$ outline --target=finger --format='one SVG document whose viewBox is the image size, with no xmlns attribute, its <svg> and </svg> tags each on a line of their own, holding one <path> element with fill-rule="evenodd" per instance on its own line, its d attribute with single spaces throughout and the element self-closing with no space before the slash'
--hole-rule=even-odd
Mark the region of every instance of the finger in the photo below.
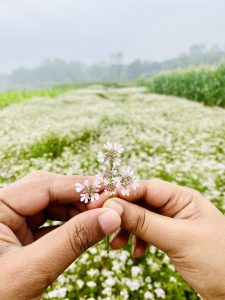
<svg viewBox="0 0 225 300">
<path fill-rule="evenodd" d="M 103 192 L 100 195 L 99 200 L 94 202 L 90 203 L 87 204 L 87 209 L 92 209 L 101 208 L 105 202 L 109 199 L 111 195 L 109 193 Z"/>
<path fill-rule="evenodd" d="M 140 184 L 138 188 L 134 190 L 128 195 L 124 196 L 119 188 L 116 192 L 116 197 L 126 200 L 130 202 L 136 202 L 143 199 L 146 204 L 151 206 L 157 208 L 164 206 L 172 197 L 174 195 L 178 192 L 179 186 L 173 183 L 171 183 L 158 179 L 154 179 L 150 180 L 140 180 Z M 100 207 L 110 198 L 110 194 L 102 193 L 100 201 L 88 204 L 88 209 Z"/>
<path fill-rule="evenodd" d="M 120 249 L 126 246 L 128 242 L 130 234 L 130 233 L 121 228 L 119 228 L 110 238 L 110 247 L 115 250 Z"/>
<path fill-rule="evenodd" d="M 50 202 L 61 203 L 61 204 L 77 202 L 80 200 L 80 194 L 76 192 L 74 186 L 76 182 L 82 183 L 88 177 L 80 176 L 67 176 L 43 171 L 39 171 L 37 175 L 33 176 L 29 179 L 19 181 L 1 190 L 1 197 L 4 202 L 12 209 L 18 213 L 24 216 L 30 216 L 35 214 L 39 212 L 48 206 Z M 93 180 L 92 176 L 87 179 Z"/>
<path fill-rule="evenodd" d="M 39 228 L 33 231 L 32 232 L 34 240 L 34 241 L 40 238 L 49 233 L 53 230 L 59 227 L 60 226 L 47 226 L 45 227 Z"/>
<path fill-rule="evenodd" d="M 142 202 L 143 206 L 153 211 L 157 212 L 166 216 L 178 218 L 185 218 L 185 214 L 179 212 L 181 212 L 194 201 L 194 206 L 200 208 L 197 210 L 201 211 L 204 210 L 205 205 L 205 201 L 204 197 L 200 195 L 197 191 L 184 187 L 178 185 L 174 183 L 170 183 L 159 179 L 154 179 L 150 180 L 144 180 L 140 181 L 140 187 L 136 191 L 132 191 L 129 196 L 123 196 L 119 190 L 117 196 L 122 199 L 126 200 L 130 202 Z"/>
<path fill-rule="evenodd" d="M 126 200 L 130 202 L 135 202 L 141 200 L 143 200 L 148 204 L 154 207 L 161 207 L 167 203 L 170 198 L 174 195 L 178 188 L 178 185 L 171 183 L 158 179 L 153 179 L 149 180 L 141 180 L 140 182 L 140 186 L 134 191 L 128 195 L 124 196 L 122 195 L 121 190 L 117 190 L 117 197 Z"/>
<path fill-rule="evenodd" d="M 133 236 L 132 239 L 132 256 L 136 258 L 138 258 L 144 256 L 146 252 L 147 247 L 147 243 L 141 239 L 135 236 Z"/>
<path fill-rule="evenodd" d="M 26 257 L 26 264 L 35 270 L 32 271 L 34 272 L 33 280 L 41 279 L 44 282 L 42 288 L 45 288 L 59 276 L 75 259 L 89 247 L 103 239 L 105 235 L 108 235 L 112 233 L 120 227 L 121 221 L 119 214 L 112 210 L 103 208 L 85 212 L 78 215 L 73 218 L 66 223 L 42 237 L 30 245 L 23 248 L 24 252 L 24 257 Z M 28 275 L 32 270 L 28 270 Z M 22 277 L 26 277 L 25 273 Z"/>
<path fill-rule="evenodd" d="M 162 216 L 137 205 L 128 202 L 120 199 L 115 198 L 109 200 L 105 203 L 103 207 L 111 208 L 117 211 L 122 211 L 121 220 L 121 227 L 137 236 L 146 242 L 151 244 L 157 247 L 166 252 L 174 248 L 174 246 L 177 242 L 181 243 L 186 237 L 185 234 L 186 228 L 183 220 L 173 219 L 166 216 Z"/>
<path fill-rule="evenodd" d="M 71 204 L 64 204 L 64 205 L 53 203 L 48 206 L 45 210 L 34 215 L 30 217 L 27 217 L 27 222 L 29 226 L 32 230 L 41 226 L 48 220 L 59 221 L 63 221 L 63 222 L 67 221 L 79 213 L 81 213 Z"/>
</svg>

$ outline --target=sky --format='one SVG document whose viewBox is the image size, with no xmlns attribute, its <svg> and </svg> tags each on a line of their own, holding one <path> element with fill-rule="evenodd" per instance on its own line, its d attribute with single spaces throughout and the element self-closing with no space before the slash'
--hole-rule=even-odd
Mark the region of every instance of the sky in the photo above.
<svg viewBox="0 0 225 300">
<path fill-rule="evenodd" d="M 79 60 L 87 64 L 108 60 L 112 52 L 120 51 L 124 52 L 124 62 L 129 62 L 137 58 L 149 60 L 161 60 L 173 57 L 187 50 L 192 44 L 203 43 L 211 47 L 214 43 L 225 47 L 225 0 L 220 0 L 0 0 L 0 74 L 10 72 L 17 67 L 32 67 L 38 65 L 44 58 L 59 58 L 67 60 Z"/>
</svg>

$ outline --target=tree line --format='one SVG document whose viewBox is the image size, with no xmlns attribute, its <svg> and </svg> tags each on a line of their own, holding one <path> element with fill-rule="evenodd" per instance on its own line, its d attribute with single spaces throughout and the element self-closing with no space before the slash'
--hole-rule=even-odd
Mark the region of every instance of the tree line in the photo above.
<svg viewBox="0 0 225 300">
<path fill-rule="evenodd" d="M 128 64 L 123 62 L 123 53 L 119 52 L 113 53 L 109 62 L 103 62 L 90 65 L 86 65 L 78 61 L 67 61 L 60 59 L 45 59 L 41 64 L 34 68 L 18 68 L 14 70 L 8 75 L 0 75 L 0 89 L 2 90 L 18 88 L 41 88 L 55 85 L 70 84 L 84 82 L 99 82 L 118 81 L 135 80 L 143 76 L 150 78 L 161 71 L 200 65 L 220 63 L 225 60 L 225 50 L 216 45 L 208 49 L 202 44 L 192 45 L 187 53 L 182 53 L 177 57 L 161 61 L 149 61 L 137 59 Z"/>
</svg>

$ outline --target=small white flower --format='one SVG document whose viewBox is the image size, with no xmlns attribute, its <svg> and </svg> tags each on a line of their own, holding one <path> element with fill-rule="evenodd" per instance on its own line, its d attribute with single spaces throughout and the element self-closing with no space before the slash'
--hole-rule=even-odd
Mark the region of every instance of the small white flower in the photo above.
<svg viewBox="0 0 225 300">
<path fill-rule="evenodd" d="M 100 184 L 104 184 L 105 185 L 109 184 L 112 179 L 116 176 L 117 172 L 117 170 L 116 169 L 112 169 L 106 168 L 104 165 L 102 168 L 102 172 L 96 175 L 96 179 L 98 180 Z"/>
<path fill-rule="evenodd" d="M 107 278 L 105 282 L 105 285 L 108 286 L 113 286 L 117 283 L 116 282 L 114 278 L 110 276 L 110 277 Z"/>
<path fill-rule="evenodd" d="M 158 288 L 154 290 L 156 291 L 155 292 L 157 296 L 158 297 L 164 299 L 165 299 L 165 291 L 163 289 L 159 288 Z"/>
<path fill-rule="evenodd" d="M 81 203 L 82 202 L 88 203 L 89 198 L 89 194 L 87 193 L 85 194 L 81 194 L 80 199 Z"/>
<path fill-rule="evenodd" d="M 91 269 L 87 271 L 87 274 L 92 277 L 94 276 L 98 276 L 99 272 L 99 271 L 100 270 L 96 269 L 91 268 Z"/>
<path fill-rule="evenodd" d="M 122 152 L 123 152 L 123 149 L 121 145 L 117 143 L 112 144 L 114 143 L 107 142 L 104 146 L 104 152 L 99 152 L 97 156 L 97 158 L 100 163 L 104 163 L 107 165 L 111 165 L 115 167 L 120 165 L 121 161 L 120 157 Z"/>
<path fill-rule="evenodd" d="M 94 255 L 97 254 L 97 248 L 96 247 L 92 247 L 88 249 L 89 252 Z"/>
<path fill-rule="evenodd" d="M 144 299 L 154 299 L 154 295 L 150 292 L 148 291 L 144 293 Z"/>
<path fill-rule="evenodd" d="M 124 298 L 122 299 L 128 299 L 129 298 L 129 294 L 127 290 L 125 289 L 124 289 L 120 291 L 120 295 Z"/>
<path fill-rule="evenodd" d="M 75 186 L 75 188 L 77 192 L 81 192 L 84 188 L 82 184 L 80 183 L 76 183 Z"/>
<path fill-rule="evenodd" d="M 138 290 L 140 287 L 141 286 L 139 281 L 135 280 L 131 280 L 128 282 L 127 283 L 128 288 L 132 291 Z"/>
<path fill-rule="evenodd" d="M 133 277 L 135 277 L 139 275 L 140 274 L 142 274 L 142 270 L 141 267 L 137 266 L 133 266 L 131 269 L 132 278 Z"/>
<path fill-rule="evenodd" d="M 120 182 L 119 178 L 112 178 L 111 180 L 107 182 L 104 186 L 104 190 L 106 194 L 107 194 L 107 193 L 112 195 L 115 194 L 116 188 L 117 190 L 120 186 Z"/>
<path fill-rule="evenodd" d="M 103 163 L 105 158 L 104 159 L 104 155 L 103 152 L 99 152 L 97 156 L 98 161 L 101 163 Z"/>
<path fill-rule="evenodd" d="M 83 280 L 79 279 L 76 281 L 77 286 L 81 289 L 82 288 L 84 284 Z"/>
<path fill-rule="evenodd" d="M 87 284 L 88 287 L 91 288 L 96 287 L 96 283 L 93 281 L 88 281 Z"/>
<path fill-rule="evenodd" d="M 149 276 L 148 275 L 145 279 L 146 282 L 149 283 L 152 281 L 151 277 Z"/>
<path fill-rule="evenodd" d="M 171 282 L 177 282 L 176 278 L 173 276 L 171 276 L 170 279 Z"/>
<path fill-rule="evenodd" d="M 112 292 L 112 291 L 111 287 L 107 287 L 102 290 L 102 294 L 107 296 L 111 296 Z M 103 299 L 109 299 L 107 298 L 109 297 L 105 298 Z"/>
<path fill-rule="evenodd" d="M 134 176 L 134 172 L 130 167 L 126 167 L 128 168 L 125 168 L 121 171 L 120 184 L 122 188 L 121 187 L 121 192 L 123 196 L 129 196 L 130 192 L 130 188 L 133 188 L 135 191 L 139 185 L 139 180 Z"/>
<path fill-rule="evenodd" d="M 65 288 L 59 288 L 61 289 L 57 289 L 49 292 L 48 295 L 50 298 L 58 298 L 62 299 L 63 298 L 66 296 L 67 289 Z"/>
<path fill-rule="evenodd" d="M 99 200 L 99 190 L 101 186 L 99 185 L 99 181 L 97 178 L 93 183 L 89 183 L 89 180 L 85 180 L 83 184 L 83 185 L 80 183 L 76 183 L 75 186 L 75 190 L 78 192 L 82 192 L 80 196 L 80 201 L 85 203 L 97 201 Z"/>
</svg>

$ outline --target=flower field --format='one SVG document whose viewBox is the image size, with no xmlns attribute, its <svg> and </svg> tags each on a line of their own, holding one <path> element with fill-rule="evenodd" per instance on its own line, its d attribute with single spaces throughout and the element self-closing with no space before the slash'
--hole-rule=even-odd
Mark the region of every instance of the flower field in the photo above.
<svg viewBox="0 0 225 300">
<path fill-rule="evenodd" d="M 96 174 L 100 170 L 96 155 L 107 141 L 121 143 L 126 151 L 121 155 L 124 162 L 135 170 L 140 178 L 149 178 L 156 177 L 194 188 L 200 191 L 225 214 L 225 110 L 218 107 L 207 107 L 199 103 L 175 97 L 150 94 L 143 87 L 129 87 L 119 88 L 94 85 L 81 89 L 72 90 L 58 96 L 57 98 L 44 97 L 33 98 L 28 101 L 9 105 L 0 111 L 0 185 L 3 186 L 25 175 L 32 170 L 41 169 L 66 174 Z M 166 255 L 152 246 L 150 246 L 145 257 L 138 259 L 131 258 L 130 245 L 125 249 L 120 251 L 109 250 L 105 241 L 87 250 L 79 259 L 70 266 L 46 292 L 42 299 L 79 299 L 83 300 L 106 299 L 110 300 L 143 299 L 199 299 L 198 295 L 186 285 L 176 272 Z"/>
</svg>

